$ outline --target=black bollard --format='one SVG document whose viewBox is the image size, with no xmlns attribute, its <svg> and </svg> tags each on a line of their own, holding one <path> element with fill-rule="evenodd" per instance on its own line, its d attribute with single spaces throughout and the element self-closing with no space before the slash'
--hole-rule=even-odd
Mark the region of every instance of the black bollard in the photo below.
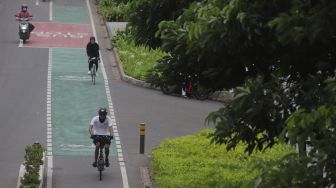
<svg viewBox="0 0 336 188">
<path fill-rule="evenodd" d="M 140 154 L 144 154 L 145 146 L 145 123 L 141 123 L 140 126 Z"/>
</svg>

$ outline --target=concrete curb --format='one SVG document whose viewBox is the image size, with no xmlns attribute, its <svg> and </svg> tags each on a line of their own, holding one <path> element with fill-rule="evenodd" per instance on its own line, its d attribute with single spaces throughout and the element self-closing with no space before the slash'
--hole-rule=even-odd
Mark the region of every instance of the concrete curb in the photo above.
<svg viewBox="0 0 336 188">
<path fill-rule="evenodd" d="M 140 171 L 141 177 L 143 181 L 144 185 L 144 188 L 152 188 L 154 187 L 152 181 L 150 173 L 150 169 L 147 167 L 140 167 Z"/>
<path fill-rule="evenodd" d="M 42 159 L 43 163 L 44 164 L 40 165 L 39 173 L 39 177 L 40 183 L 39 188 L 42 188 L 44 181 L 44 176 L 45 160 L 45 156 L 46 156 L 45 152 L 43 152 L 43 156 Z M 20 188 L 21 184 L 21 178 L 23 178 L 26 172 L 25 165 L 22 163 L 20 166 L 19 174 L 17 184 L 17 188 Z"/>
<path fill-rule="evenodd" d="M 161 89 L 152 86 L 148 83 L 144 81 L 136 79 L 132 77 L 125 74 L 122 63 L 119 57 L 117 48 L 113 47 L 113 49 L 112 50 L 117 62 L 118 67 L 121 75 L 121 79 L 124 81 L 134 85 L 142 87 L 152 89 L 159 90 Z"/>
</svg>

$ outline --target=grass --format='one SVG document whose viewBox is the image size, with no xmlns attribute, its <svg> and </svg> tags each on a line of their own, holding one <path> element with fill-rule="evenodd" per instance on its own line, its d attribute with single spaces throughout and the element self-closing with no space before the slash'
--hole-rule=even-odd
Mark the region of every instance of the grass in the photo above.
<svg viewBox="0 0 336 188">
<path fill-rule="evenodd" d="M 96 0 L 96 2 L 98 6 L 98 13 L 102 15 L 106 21 L 126 21 L 127 19 L 128 11 L 129 7 L 129 3 L 117 2 L 119 1 L 111 0 Z"/>
<path fill-rule="evenodd" d="M 166 53 L 160 50 L 156 49 L 149 49 L 142 45 L 140 46 L 136 46 L 133 40 L 127 39 L 124 37 L 119 37 L 121 36 L 114 38 L 114 42 L 118 50 L 118 54 L 122 63 L 124 70 L 125 74 L 137 79 L 145 81 L 145 76 L 146 78 L 147 71 L 151 70 L 156 64 L 157 60 L 161 59 L 162 57 L 166 55 Z"/>
<path fill-rule="evenodd" d="M 261 173 L 256 167 L 257 161 L 267 162 L 280 160 L 285 155 L 295 151 L 290 146 L 284 145 L 278 145 L 266 152 L 254 153 L 250 156 L 244 152 L 244 145 L 239 145 L 234 151 L 226 152 L 225 146 L 210 144 L 210 139 L 206 137 L 210 131 L 206 130 L 198 134 L 185 136 L 178 138 L 165 140 L 159 147 L 153 150 L 152 155 L 153 156 L 152 163 L 153 173 L 155 184 L 157 188 L 230 188 L 253 187 L 255 178 Z"/>
</svg>

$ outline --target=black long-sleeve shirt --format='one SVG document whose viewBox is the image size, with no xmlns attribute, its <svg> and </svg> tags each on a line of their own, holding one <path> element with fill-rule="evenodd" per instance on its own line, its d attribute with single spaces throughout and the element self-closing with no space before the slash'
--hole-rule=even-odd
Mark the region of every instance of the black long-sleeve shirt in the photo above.
<svg viewBox="0 0 336 188">
<path fill-rule="evenodd" d="M 86 50 L 87 54 L 90 58 L 93 57 L 99 57 L 99 46 L 96 42 L 92 44 L 91 43 L 90 41 L 87 45 Z"/>
</svg>

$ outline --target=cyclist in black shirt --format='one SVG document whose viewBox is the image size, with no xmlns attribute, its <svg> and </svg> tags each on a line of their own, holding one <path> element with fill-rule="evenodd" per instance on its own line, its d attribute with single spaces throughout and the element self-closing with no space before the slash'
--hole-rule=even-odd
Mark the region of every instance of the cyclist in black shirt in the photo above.
<svg viewBox="0 0 336 188">
<path fill-rule="evenodd" d="M 91 36 L 90 38 L 90 42 L 87 44 L 86 49 L 87 55 L 89 59 L 88 61 L 89 65 L 89 70 L 88 74 L 91 74 L 91 71 L 90 71 L 94 62 L 96 65 L 96 70 L 98 70 L 98 61 L 100 60 L 99 55 L 100 57 L 99 52 L 99 45 L 96 43 L 95 38 L 96 37 Z M 91 60 L 92 58 L 96 58 L 96 60 L 95 61 Z"/>
</svg>

